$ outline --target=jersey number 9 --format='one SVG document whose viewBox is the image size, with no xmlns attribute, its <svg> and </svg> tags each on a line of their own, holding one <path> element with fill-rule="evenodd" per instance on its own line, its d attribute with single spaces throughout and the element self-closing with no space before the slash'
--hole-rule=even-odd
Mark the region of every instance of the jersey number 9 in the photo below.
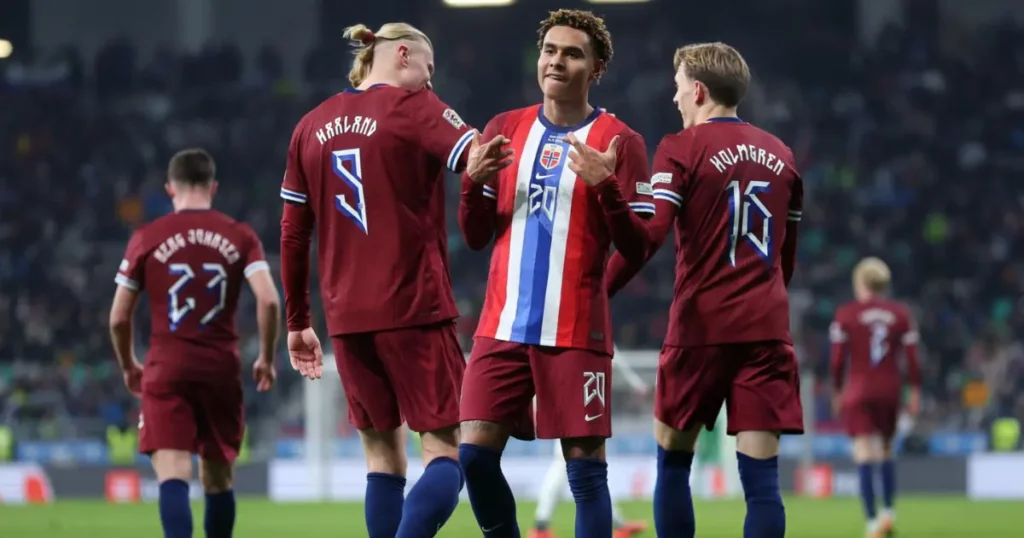
<svg viewBox="0 0 1024 538">
<path fill-rule="evenodd" d="M 333 151 L 333 171 L 343 182 L 351 188 L 354 194 L 352 204 L 343 193 L 336 196 L 336 208 L 344 215 L 353 221 L 364 233 L 368 234 L 367 216 L 362 177 L 360 149 L 354 149 Z"/>
<path fill-rule="evenodd" d="M 764 261 L 770 263 L 773 239 L 771 234 L 772 214 L 760 199 L 758 194 L 767 193 L 770 188 L 770 183 L 766 181 L 750 181 L 744 189 L 739 181 L 734 180 L 728 183 L 725 190 L 728 205 L 730 234 L 727 254 L 730 264 L 735 267 L 738 247 L 741 239 L 745 240 Z M 754 228 L 752 213 L 758 213 L 761 217 L 761 225 L 759 230 Z"/>
</svg>

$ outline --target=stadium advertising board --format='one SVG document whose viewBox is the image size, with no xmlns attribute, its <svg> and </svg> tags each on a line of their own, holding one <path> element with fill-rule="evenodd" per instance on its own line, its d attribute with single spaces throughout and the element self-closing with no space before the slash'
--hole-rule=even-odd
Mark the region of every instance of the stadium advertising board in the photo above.
<svg viewBox="0 0 1024 538">
<path fill-rule="evenodd" d="M 43 504 L 53 502 L 55 498 L 55 493 L 46 471 L 40 465 L 29 463 L 17 463 L 13 464 L 0 464 L 0 504 Z"/>
<path fill-rule="evenodd" d="M 151 468 L 147 465 L 132 468 L 105 466 L 46 466 L 45 471 L 55 492 L 63 499 L 105 499 L 110 502 L 122 503 L 156 501 L 158 494 L 158 486 Z M 234 489 L 239 495 L 262 496 L 267 495 L 267 465 L 259 463 L 241 465 L 236 468 Z M 202 499 L 202 487 L 196 479 L 190 483 L 190 494 L 193 499 Z"/>
<path fill-rule="evenodd" d="M 967 494 L 972 499 L 978 499 L 1024 500 L 1024 453 L 989 453 L 972 455 L 967 462 Z"/>
<path fill-rule="evenodd" d="M 948 494 L 963 495 L 966 489 L 966 461 L 962 458 L 910 458 L 900 461 L 897 480 L 902 491 L 909 493 Z M 780 471 L 781 486 L 785 492 L 804 492 L 817 497 L 854 496 L 858 493 L 857 468 L 851 463 L 818 464 L 807 481 L 801 481 L 797 462 L 783 460 Z M 624 499 L 652 499 L 657 466 L 654 458 L 635 456 L 609 456 L 609 486 L 614 496 Z M 317 499 L 318 475 L 305 461 L 277 460 L 270 463 L 268 483 L 270 498 L 276 501 L 309 501 Z M 517 499 L 536 500 L 542 480 L 552 460 L 548 457 L 519 457 L 503 457 L 502 466 L 510 486 Z M 333 460 L 326 478 L 327 499 L 338 501 L 360 501 L 365 494 L 365 463 L 360 459 Z M 694 496 L 708 498 L 725 496 L 723 478 L 718 469 L 710 467 L 696 470 L 692 476 Z M 410 460 L 407 488 L 411 488 L 422 472 L 422 464 L 417 460 Z M 1024 461 L 1022 461 L 1022 479 L 1019 483 L 1024 484 Z M 571 493 L 566 489 L 563 493 L 567 496 Z"/>
</svg>

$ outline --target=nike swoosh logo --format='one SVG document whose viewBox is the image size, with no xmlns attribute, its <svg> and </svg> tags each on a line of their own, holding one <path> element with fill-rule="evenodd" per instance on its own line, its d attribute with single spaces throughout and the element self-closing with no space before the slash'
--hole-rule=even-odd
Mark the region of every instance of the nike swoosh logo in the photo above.
<svg viewBox="0 0 1024 538">
<path fill-rule="evenodd" d="M 503 526 L 503 522 L 490 528 L 487 528 L 481 527 L 481 531 L 486 534 L 487 533 L 492 532 L 499 528 Z"/>
<path fill-rule="evenodd" d="M 555 174 L 550 174 L 546 175 L 536 174 L 534 179 L 540 180 L 547 179 L 555 176 Z"/>
<path fill-rule="evenodd" d="M 604 415 L 602 414 L 592 416 L 590 415 L 585 415 L 585 421 L 590 422 Z"/>
</svg>

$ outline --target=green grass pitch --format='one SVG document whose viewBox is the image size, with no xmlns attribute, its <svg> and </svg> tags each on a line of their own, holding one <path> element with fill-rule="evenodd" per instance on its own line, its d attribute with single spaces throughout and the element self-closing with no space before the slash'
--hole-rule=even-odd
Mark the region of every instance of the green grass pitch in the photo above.
<svg viewBox="0 0 1024 538">
<path fill-rule="evenodd" d="M 121 538 L 160 537 L 156 504 L 114 505 L 97 502 L 62 501 L 50 506 L 0 506 L 0 537 L 9 538 Z M 937 497 L 916 497 L 899 499 L 897 526 L 898 538 L 1010 538 L 1024 535 L 1024 506 L 1019 502 L 974 502 L 961 498 Z M 352 538 L 365 536 L 362 505 L 357 503 L 315 504 L 276 504 L 262 499 L 241 499 L 235 536 L 239 538 Z M 818 500 L 802 498 L 789 498 L 787 504 L 789 538 L 861 538 L 864 534 L 864 526 L 857 499 Z M 697 504 L 697 536 L 703 538 L 734 538 L 742 536 L 743 501 L 724 501 L 704 501 Z M 481 536 L 468 505 L 465 501 L 439 536 L 449 538 Z M 571 503 L 563 503 L 556 515 L 554 529 L 560 538 L 573 537 L 573 509 Z M 628 517 L 651 520 L 651 503 L 629 502 L 622 507 Z M 533 504 L 520 503 L 520 524 L 525 537 L 532 520 Z M 202 536 L 202 505 L 194 505 L 196 536 Z M 645 536 L 655 536 L 652 529 Z"/>
</svg>

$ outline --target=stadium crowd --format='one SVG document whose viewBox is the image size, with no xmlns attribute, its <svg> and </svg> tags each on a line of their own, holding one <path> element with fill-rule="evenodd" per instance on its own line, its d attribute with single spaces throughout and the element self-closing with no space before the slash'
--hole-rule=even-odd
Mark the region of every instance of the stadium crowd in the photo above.
<svg viewBox="0 0 1024 538">
<path fill-rule="evenodd" d="M 855 47 L 818 32 L 792 32 L 770 58 L 738 37 L 733 42 L 749 55 L 758 79 L 744 117 L 776 133 L 795 149 L 807 189 L 794 297 L 794 334 L 806 364 L 825 379 L 828 324 L 835 306 L 850 296 L 850 268 L 863 255 L 881 255 L 893 268 L 896 295 L 915 306 L 922 335 L 925 390 L 924 428 L 977 429 L 994 416 L 1015 413 L 1024 420 L 1024 306 L 1018 301 L 1024 284 L 1024 198 L 1015 182 L 1024 165 L 1024 31 L 1003 24 L 966 38 L 956 49 L 938 47 L 925 29 L 889 27 L 872 47 Z M 95 435 L 105 424 L 129 425 L 136 412 L 113 361 L 105 327 L 114 274 L 132 227 L 170 211 L 163 189 L 165 163 L 172 152 L 186 146 L 204 146 L 216 157 L 221 184 L 216 207 L 256 228 L 275 267 L 281 203 L 277 196 L 289 134 L 297 119 L 324 96 L 343 87 L 346 57 L 340 48 L 326 45 L 310 52 L 300 81 L 285 78 L 281 57 L 268 47 L 249 66 L 231 45 L 218 45 L 191 57 L 164 50 L 142 59 L 131 42 L 114 40 L 88 63 L 73 50 L 18 56 L 0 64 L 0 330 L 0 415 L 23 435 L 50 439 Z M 596 103 L 617 114 L 645 136 L 651 153 L 661 136 L 680 128 L 672 107 L 671 54 L 678 41 L 667 26 L 616 34 L 616 60 L 598 90 Z M 537 101 L 529 36 L 503 50 L 500 62 L 440 34 L 434 88 L 470 122 L 481 126 L 494 112 Z M 667 246 L 612 304 L 619 347 L 657 349 L 666 327 L 673 275 L 672 248 Z M 459 191 L 451 180 L 449 222 L 452 277 L 461 313 L 460 332 L 469 347 L 485 284 L 487 254 L 465 250 L 455 222 Z M 525 66 L 520 87 L 489 71 L 507 65 Z M 238 317 L 244 335 L 255 336 L 254 308 L 242 304 Z M 251 400 L 250 415 L 260 415 L 269 398 Z M 255 344 L 249 341 L 242 355 L 255 358 Z M 299 378 L 285 375 L 285 391 Z M 821 413 L 828 414 L 822 385 Z"/>
</svg>

